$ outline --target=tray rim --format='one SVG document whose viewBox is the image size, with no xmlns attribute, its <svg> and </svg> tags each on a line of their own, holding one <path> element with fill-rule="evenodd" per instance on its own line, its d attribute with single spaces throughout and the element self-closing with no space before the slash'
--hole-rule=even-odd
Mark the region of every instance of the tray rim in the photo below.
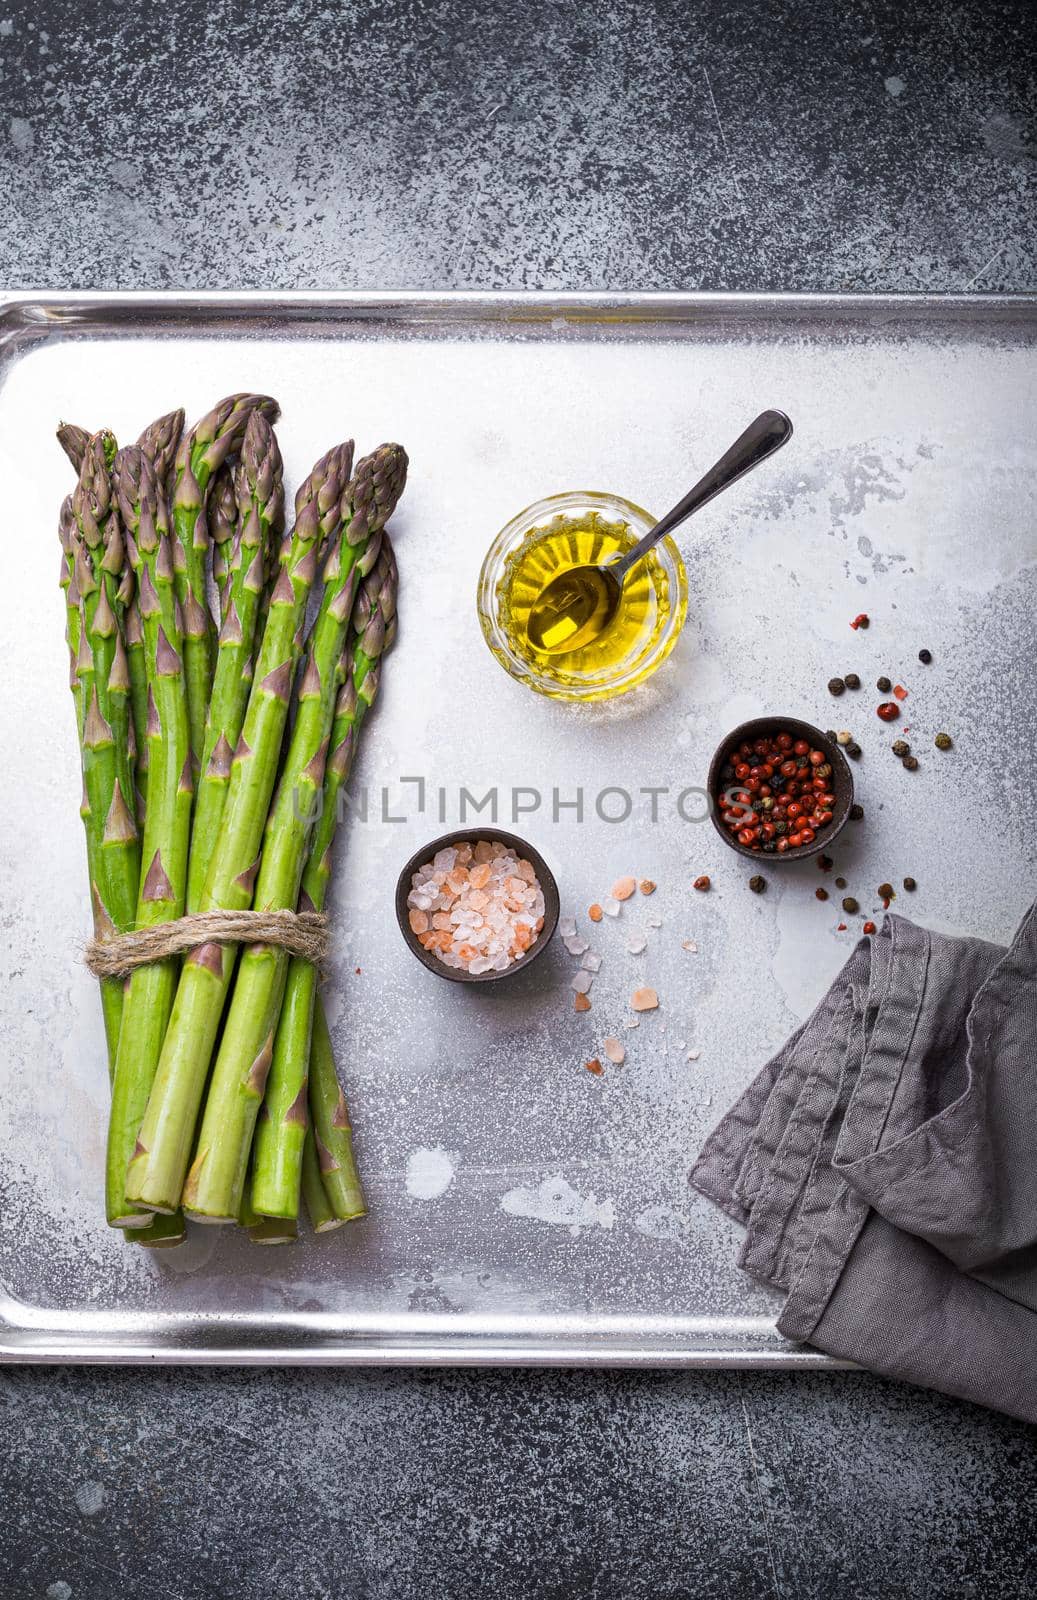
<svg viewBox="0 0 1037 1600">
<path fill-rule="evenodd" d="M 761 322 L 774 317 L 795 321 L 826 317 L 839 322 L 925 321 L 990 324 L 1037 320 L 1037 291 L 968 293 L 932 291 L 851 293 L 829 291 L 619 290 L 596 291 L 374 289 L 57 290 L 27 288 L 0 291 L 0 356 L 23 339 L 78 331 L 101 331 L 106 314 L 117 330 L 135 331 L 143 324 L 196 317 L 205 322 L 254 316 L 296 323 L 308 316 L 383 318 L 416 324 L 427 322 L 534 324 L 562 315 L 574 324 L 610 321 L 681 323 L 728 316 Z M 365 1335 L 300 1337 L 286 1325 L 283 1339 L 265 1322 L 263 1340 L 248 1340 L 248 1318 L 215 1314 L 209 1341 L 191 1334 L 204 1321 L 198 1315 L 163 1317 L 173 1337 L 142 1337 L 118 1343 L 95 1332 L 21 1325 L 5 1316 L 0 1282 L 0 1365 L 383 1367 L 448 1367 L 658 1370 L 860 1370 L 851 1362 L 834 1359 L 805 1345 L 777 1345 L 769 1349 L 738 1348 L 704 1338 L 654 1339 L 640 1345 L 624 1335 L 568 1336 L 537 1345 L 464 1331 L 378 1339 Z M 760 1333 L 777 1333 L 772 1322 L 760 1317 Z"/>
</svg>

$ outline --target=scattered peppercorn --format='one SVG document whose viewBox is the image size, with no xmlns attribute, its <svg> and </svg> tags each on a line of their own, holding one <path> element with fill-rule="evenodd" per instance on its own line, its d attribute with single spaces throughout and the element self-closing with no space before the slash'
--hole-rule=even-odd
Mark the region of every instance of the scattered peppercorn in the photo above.
<svg viewBox="0 0 1037 1600">
<path fill-rule="evenodd" d="M 749 887 L 752 892 L 756 894 L 761 894 L 765 892 L 767 885 L 765 878 L 759 875 L 755 875 L 749 879 Z"/>
<path fill-rule="evenodd" d="M 912 755 L 908 755 L 903 758 L 902 764 L 907 771 L 917 771 L 919 764 L 918 759 Z"/>
<path fill-rule="evenodd" d="M 844 677 L 844 682 L 846 687 L 852 690 L 859 690 L 861 682 L 859 675 L 855 673 L 847 673 Z"/>
<path fill-rule="evenodd" d="M 843 910 L 849 914 L 856 914 L 859 910 L 859 902 L 852 896 L 846 896 L 841 902 Z"/>
<path fill-rule="evenodd" d="M 908 742 L 902 739 L 897 739 L 891 746 L 892 751 L 897 758 L 902 758 L 910 753 L 910 746 Z"/>
<path fill-rule="evenodd" d="M 849 813 L 849 819 L 856 821 L 863 820 L 865 814 L 864 807 L 860 804 L 855 802 L 851 805 Z"/>
<path fill-rule="evenodd" d="M 861 613 L 849 624 L 854 630 L 861 629 L 867 629 L 870 624 L 870 619 L 867 613 Z"/>
<path fill-rule="evenodd" d="M 891 884 L 887 883 L 879 884 L 877 891 L 877 896 L 886 903 L 887 909 L 889 904 L 896 895 Z"/>
<path fill-rule="evenodd" d="M 881 693 L 886 694 L 890 692 L 892 685 L 891 681 L 888 677 L 883 675 L 877 679 L 876 687 Z"/>
<path fill-rule="evenodd" d="M 927 665 L 932 662 L 932 653 L 928 648 L 924 648 L 919 651 L 918 656 L 919 661 Z"/>
<path fill-rule="evenodd" d="M 899 705 L 894 701 L 887 701 L 879 704 L 877 708 L 877 714 L 880 719 L 887 722 L 895 720 L 899 717 L 900 713 Z"/>
<path fill-rule="evenodd" d="M 837 926 L 837 931 L 846 931 L 847 927 L 845 923 L 840 922 Z"/>
<path fill-rule="evenodd" d="M 826 732 L 826 738 L 833 742 L 837 742 L 838 738 L 838 734 L 835 730 L 829 729 Z"/>
<path fill-rule="evenodd" d="M 847 882 L 846 878 L 842 876 L 838 876 L 834 881 L 837 888 L 843 889 L 847 887 Z"/>
<path fill-rule="evenodd" d="M 903 883 L 904 889 L 909 892 L 913 892 L 917 886 L 916 880 L 912 877 L 909 876 L 904 878 Z"/>
<path fill-rule="evenodd" d="M 851 740 L 846 747 L 846 755 L 855 760 L 859 759 L 862 753 L 861 746 L 855 741 Z"/>
<path fill-rule="evenodd" d="M 820 901 L 827 901 L 829 897 L 828 892 L 824 887 L 818 887 L 815 891 L 815 897 Z"/>
<path fill-rule="evenodd" d="M 873 921 L 869 920 L 863 924 L 862 930 L 863 934 L 870 936 L 875 934 L 877 930 L 876 925 Z"/>
<path fill-rule="evenodd" d="M 833 858 L 826 854 L 821 854 L 817 859 L 820 870 L 826 872 L 832 869 L 833 864 Z"/>
<path fill-rule="evenodd" d="M 943 752 L 952 748 L 953 742 L 950 736 L 944 732 L 940 732 L 935 736 L 934 745 Z"/>
<path fill-rule="evenodd" d="M 705 892 L 709 890 L 711 886 L 711 878 L 707 875 L 701 875 L 694 880 L 693 888 L 701 892 Z"/>
<path fill-rule="evenodd" d="M 829 680 L 827 687 L 833 696 L 838 696 L 842 695 L 846 687 L 845 681 L 839 677 L 834 677 Z"/>
<path fill-rule="evenodd" d="M 842 746 L 848 745 L 852 739 L 852 733 L 848 730 L 842 730 L 837 733 L 836 738 L 838 744 Z"/>
</svg>

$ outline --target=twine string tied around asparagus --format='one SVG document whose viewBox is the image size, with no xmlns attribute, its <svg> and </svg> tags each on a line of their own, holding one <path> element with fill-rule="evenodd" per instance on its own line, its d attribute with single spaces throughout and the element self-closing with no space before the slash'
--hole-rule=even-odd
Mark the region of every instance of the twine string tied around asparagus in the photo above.
<svg viewBox="0 0 1037 1600">
<path fill-rule="evenodd" d="M 274 945 L 321 968 L 328 953 L 327 917 L 323 912 L 303 911 L 215 910 L 188 915 L 161 925 L 89 940 L 84 951 L 85 966 L 99 979 L 126 978 L 137 968 L 176 956 L 207 943 L 227 944 L 233 943 Z"/>
</svg>

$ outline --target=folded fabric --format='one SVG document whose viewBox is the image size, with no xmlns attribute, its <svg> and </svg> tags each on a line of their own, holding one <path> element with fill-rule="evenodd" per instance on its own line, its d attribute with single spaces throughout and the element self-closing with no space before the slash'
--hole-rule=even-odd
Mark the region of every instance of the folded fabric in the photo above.
<svg viewBox="0 0 1037 1600">
<path fill-rule="evenodd" d="M 784 1335 L 883 1374 L 953 1394 L 1037 1423 L 1037 905 L 1033 906 L 1008 950 L 977 939 L 941 936 L 890 914 L 876 936 L 862 940 L 819 1007 L 768 1064 L 707 1140 L 690 1177 L 693 1186 L 747 1228 L 739 1265 L 787 1294 L 777 1327 Z"/>
</svg>

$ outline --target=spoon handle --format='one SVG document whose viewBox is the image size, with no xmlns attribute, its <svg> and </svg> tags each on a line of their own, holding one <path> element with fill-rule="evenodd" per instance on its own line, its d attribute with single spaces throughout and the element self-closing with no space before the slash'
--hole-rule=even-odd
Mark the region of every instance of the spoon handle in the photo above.
<svg viewBox="0 0 1037 1600">
<path fill-rule="evenodd" d="M 778 410 L 766 410 L 760 414 L 683 498 L 620 559 L 610 564 L 613 575 L 621 585 L 626 574 L 661 539 L 723 491 L 774 453 L 792 436 L 793 428 L 788 416 Z"/>
</svg>

